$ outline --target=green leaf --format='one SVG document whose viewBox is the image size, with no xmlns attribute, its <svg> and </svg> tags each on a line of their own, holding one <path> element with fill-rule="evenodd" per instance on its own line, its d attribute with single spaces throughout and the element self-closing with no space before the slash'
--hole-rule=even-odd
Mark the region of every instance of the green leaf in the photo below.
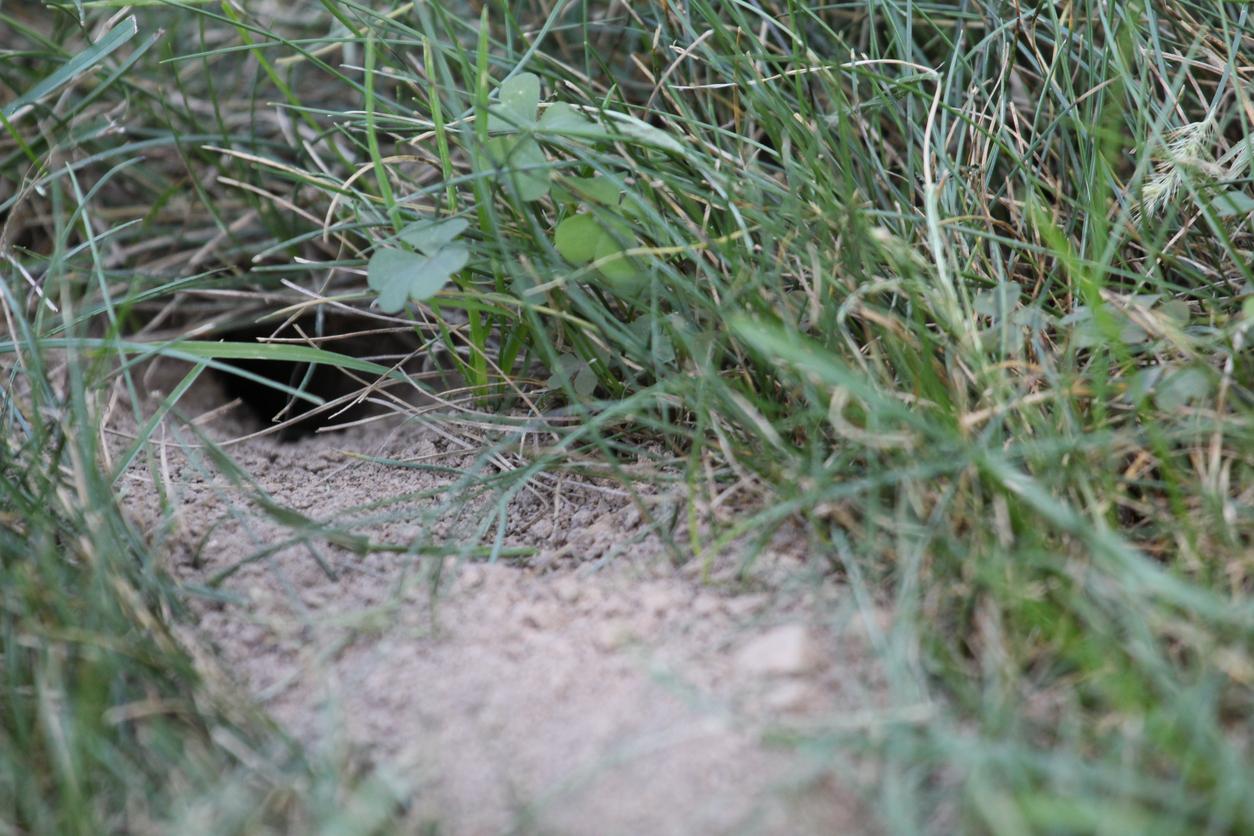
<svg viewBox="0 0 1254 836">
<path fill-rule="evenodd" d="M 1212 201 L 1212 207 L 1219 217 L 1228 217 L 1247 214 L 1254 211 L 1254 199 L 1242 192 L 1230 190 L 1216 195 Z"/>
<path fill-rule="evenodd" d="M 1211 377 L 1197 367 L 1189 367 L 1178 370 L 1166 377 L 1154 390 L 1155 405 L 1166 411 L 1174 411 L 1191 402 L 1202 399 L 1209 395 L 1211 387 Z"/>
<path fill-rule="evenodd" d="M 1135 345 L 1145 343 L 1148 339 L 1148 335 L 1142 328 L 1122 317 L 1109 312 L 1104 312 L 1114 329 L 1113 333 L 1105 328 L 1092 311 L 1084 307 L 1079 307 L 1076 311 L 1061 320 L 1061 324 L 1072 324 L 1072 343 L 1079 348 L 1092 348 L 1104 345 L 1110 342 L 1112 336 L 1125 345 Z"/>
<path fill-rule="evenodd" d="M 368 265 L 367 276 L 369 286 L 379 294 L 379 308 L 386 313 L 394 313 L 402 309 L 407 299 L 423 301 L 432 297 L 445 286 L 452 274 L 463 268 L 469 259 L 469 253 L 463 245 L 449 245 L 432 256 L 421 255 L 398 249 L 382 249 L 375 252 Z"/>
<path fill-rule="evenodd" d="M 572 106 L 566 103 L 561 102 L 550 105 L 539 120 L 539 129 L 549 133 L 587 137 L 604 137 L 604 132 L 600 131 L 595 124 Z"/>
<path fill-rule="evenodd" d="M 619 186 L 613 179 L 603 176 L 589 178 L 567 177 L 561 182 L 582 200 L 594 202 L 606 206 L 616 206 L 620 203 L 621 191 Z"/>
<path fill-rule="evenodd" d="M 597 382 L 596 374 L 591 368 L 589 363 L 576 355 L 567 353 L 559 356 L 555 367 L 546 384 L 550 388 L 557 389 L 561 387 L 565 379 L 569 379 L 574 390 L 579 397 L 589 397 L 595 389 Z"/>
<path fill-rule="evenodd" d="M 551 193 L 554 199 L 557 203 L 572 207 L 577 206 L 582 202 L 579 196 L 563 184 L 570 178 L 557 177 L 553 182 L 551 188 Z"/>
<path fill-rule="evenodd" d="M 598 272 L 615 293 L 624 297 L 634 297 L 643 289 L 647 282 L 647 275 L 640 270 L 634 258 L 624 256 L 607 261 L 598 267 Z M 603 236 L 597 243 L 594 250 L 594 258 L 598 260 L 623 253 L 624 249 L 613 236 L 603 232 Z"/>
<path fill-rule="evenodd" d="M 558 226 L 555 232 L 555 246 L 564 259 L 576 265 L 586 264 L 594 259 L 598 243 L 606 234 L 593 215 L 586 212 L 565 218 Z"/>
<path fill-rule="evenodd" d="M 1014 325 L 1027 328 L 1032 331 L 1037 332 L 1041 331 L 1051 322 L 1052 318 L 1036 305 L 1016 309 L 1011 316 L 1011 321 Z"/>
<path fill-rule="evenodd" d="M 380 309 L 388 313 L 398 312 L 403 306 L 408 295 L 408 277 L 426 263 L 426 257 L 405 251 L 394 249 L 379 249 L 372 255 L 367 268 L 367 276 L 368 286 L 378 294 Z"/>
<path fill-rule="evenodd" d="M 540 200 L 549 192 L 550 174 L 547 157 L 538 143 L 531 139 L 526 139 L 520 143 L 518 148 L 511 154 L 511 160 L 518 183 L 521 199 L 528 202 Z"/>
<path fill-rule="evenodd" d="M 542 149 L 536 141 L 528 137 L 496 137 L 485 142 L 485 153 L 495 167 L 507 169 L 518 189 L 522 201 L 531 202 L 542 199 L 548 192 L 550 183 L 550 173 L 547 167 L 548 161 Z"/>
<path fill-rule="evenodd" d="M 667 333 L 660 331 L 653 343 L 654 360 L 661 365 L 670 365 L 676 360 L 676 353 L 673 341 Z"/>
<path fill-rule="evenodd" d="M 598 176 L 589 178 L 562 176 L 556 179 L 553 189 L 554 198 L 560 202 L 570 205 L 577 205 L 583 203 L 594 203 L 627 211 L 621 202 L 622 192 L 620 186 L 613 178 Z"/>
<path fill-rule="evenodd" d="M 1134 323 L 1129 322 L 1122 325 L 1119 333 L 1121 341 L 1126 345 L 1135 345 L 1145 343 L 1149 338 L 1148 333 L 1139 326 Z"/>
<path fill-rule="evenodd" d="M 489 115 L 489 129 L 495 131 L 515 131 L 519 128 L 534 124 L 540 98 L 540 80 L 532 73 L 522 73 L 503 82 L 498 89 L 500 116 Z"/>
<path fill-rule="evenodd" d="M 555 232 L 555 245 L 559 253 L 573 264 L 582 265 L 601 259 L 610 259 L 597 267 L 597 273 L 616 294 L 626 297 L 636 296 L 647 283 L 648 276 L 633 257 L 611 258 L 625 251 L 624 242 L 635 243 L 630 226 L 613 218 L 595 216 L 590 213 L 582 213 L 567 218 L 561 222 Z"/>
<path fill-rule="evenodd" d="M 1087 318 L 1076 322 L 1072 331 L 1072 341 L 1078 348 L 1091 348 L 1104 344 L 1106 339 L 1097 321 L 1091 318 Z"/>
<path fill-rule="evenodd" d="M 1162 367 L 1152 366 L 1138 370 L 1132 377 L 1125 392 L 1126 399 L 1135 405 L 1151 392 L 1162 374 Z"/>
<path fill-rule="evenodd" d="M 400 239 L 410 244 L 422 253 L 432 255 L 450 243 L 470 225 L 466 219 L 456 218 L 442 221 L 425 219 L 407 225 L 398 235 Z"/>
<path fill-rule="evenodd" d="M 1190 305 L 1185 300 L 1169 300 L 1158 307 L 1157 311 L 1180 326 L 1188 325 L 1191 314 Z"/>
<path fill-rule="evenodd" d="M 520 73 L 502 83 L 499 88 L 500 105 L 520 121 L 533 119 L 538 108 L 540 97 L 540 79 L 532 73 Z"/>
<path fill-rule="evenodd" d="M 1081 322 L 1092 320 L 1092 313 L 1085 305 L 1080 305 L 1075 308 L 1075 310 L 1060 319 L 1058 324 L 1063 325 L 1070 325 Z"/>
<path fill-rule="evenodd" d="M 469 261 L 469 251 L 462 245 L 451 245 L 441 250 L 430 258 L 423 275 L 415 278 L 410 287 L 410 297 L 415 301 L 423 301 L 436 295 L 447 283 L 453 274 L 463 269 Z"/>
<path fill-rule="evenodd" d="M 595 373 L 589 364 L 585 363 L 578 371 L 572 383 L 575 392 L 580 396 L 586 398 L 592 395 L 597 385 L 597 378 Z"/>
<path fill-rule="evenodd" d="M 650 347 L 654 361 L 661 365 L 668 365 L 674 361 L 676 357 L 675 346 L 667 331 L 662 328 L 662 322 L 676 323 L 673 315 L 665 320 L 659 322 L 650 316 L 640 316 L 628 325 L 629 330 L 645 345 Z"/>
<path fill-rule="evenodd" d="M 1000 322 L 1017 307 L 1022 291 L 1021 285 L 1016 282 L 1002 282 L 992 289 L 977 294 L 973 302 L 973 306 L 976 312 L 984 316 L 988 316 L 995 322 Z"/>
</svg>

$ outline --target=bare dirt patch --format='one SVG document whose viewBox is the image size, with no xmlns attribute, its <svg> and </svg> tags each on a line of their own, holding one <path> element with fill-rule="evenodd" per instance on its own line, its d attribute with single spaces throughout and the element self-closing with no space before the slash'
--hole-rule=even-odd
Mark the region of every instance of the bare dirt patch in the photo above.
<svg viewBox="0 0 1254 836">
<path fill-rule="evenodd" d="M 285 444 L 268 435 L 224 447 L 256 484 L 242 484 L 207 454 L 191 431 L 168 419 L 154 435 L 151 458 L 138 457 L 121 482 L 127 506 L 191 590 L 197 641 L 211 645 L 223 668 L 293 734 L 313 747 L 341 747 L 382 770 L 408 802 L 411 820 L 450 833 L 826 833 L 866 829 L 855 794 L 829 763 L 777 742 L 771 732 L 808 727 L 875 705 L 880 688 L 854 608 L 840 588 L 807 569 L 804 553 L 785 535 L 758 560 L 752 581 L 734 583 L 736 555 L 718 555 L 710 583 L 697 563 L 676 565 L 649 520 L 673 498 L 660 489 L 636 501 L 614 485 L 571 476 L 535 481 L 510 499 L 503 526 L 482 527 L 490 496 L 449 507 L 446 492 L 475 465 L 482 444 L 465 427 L 386 420 Z M 184 415 L 208 414 L 198 426 L 207 438 L 228 442 L 255 428 L 239 408 L 223 408 L 219 385 L 205 378 L 183 402 Z M 434 555 L 446 545 L 490 544 L 499 534 L 512 559 L 492 563 Z M 265 506 L 287 508 L 340 532 L 329 537 L 297 518 L 277 522 Z M 116 418 L 110 447 L 124 449 L 134 423 Z M 374 545 L 365 555 L 353 551 L 363 537 Z"/>
</svg>

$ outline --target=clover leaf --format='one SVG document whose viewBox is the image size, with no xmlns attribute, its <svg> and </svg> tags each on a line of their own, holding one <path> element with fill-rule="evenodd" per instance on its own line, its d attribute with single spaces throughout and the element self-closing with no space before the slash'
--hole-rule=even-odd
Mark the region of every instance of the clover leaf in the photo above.
<svg viewBox="0 0 1254 836">
<path fill-rule="evenodd" d="M 541 95 L 539 78 L 532 73 L 523 73 L 505 80 L 498 89 L 499 110 L 508 116 L 506 120 L 490 114 L 489 121 L 489 129 L 510 131 L 534 123 Z"/>
<path fill-rule="evenodd" d="M 550 133 L 593 138 L 600 138 L 604 135 L 596 129 L 595 125 L 572 106 L 566 103 L 559 102 L 549 106 L 539 121 L 540 130 Z"/>
<path fill-rule="evenodd" d="M 640 340 L 642 344 L 650 348 L 655 362 L 662 365 L 668 365 L 676 359 L 676 353 L 674 344 L 666 329 L 662 327 L 665 320 L 660 321 L 651 316 L 640 316 L 628 324 L 627 328 Z M 672 323 L 675 318 L 672 314 Z"/>
<path fill-rule="evenodd" d="M 549 191 L 549 173 L 546 167 L 547 158 L 538 143 L 530 137 L 502 136 L 489 139 L 484 147 L 486 156 L 495 168 L 510 169 L 521 199 L 526 202 L 533 202 L 542 199 Z"/>
<path fill-rule="evenodd" d="M 572 177 L 561 178 L 554 189 L 554 197 L 561 202 L 569 204 L 578 204 L 582 202 L 592 202 L 603 206 L 618 207 L 621 203 L 621 192 L 619 186 L 611 178 L 599 176 L 590 178 Z"/>
<path fill-rule="evenodd" d="M 570 380 L 572 388 L 579 397 L 586 398 L 594 393 L 597 383 L 597 378 L 595 372 L 588 362 L 572 354 L 564 353 L 557 358 L 557 364 L 547 381 L 546 385 L 553 389 L 561 388 L 566 378 Z"/>
<path fill-rule="evenodd" d="M 634 258 L 624 255 L 625 249 L 622 240 L 632 240 L 631 229 L 623 222 L 585 212 L 566 217 L 555 230 L 555 246 L 563 258 L 578 266 L 599 262 L 596 271 L 613 292 L 625 297 L 632 297 L 638 294 L 647 281 L 647 276 L 639 267 Z"/>
<path fill-rule="evenodd" d="M 549 177 L 546 168 L 547 158 L 537 141 L 529 135 L 519 133 L 521 129 L 535 129 L 540 96 L 540 81 L 533 73 L 522 73 L 503 82 L 498 89 L 498 105 L 488 118 L 489 131 L 499 134 L 486 142 L 484 152 L 493 167 L 509 169 L 513 174 L 520 198 L 527 203 L 542 199 L 549 191 Z"/>
<path fill-rule="evenodd" d="M 1211 376 L 1202 368 L 1194 366 L 1177 367 L 1157 365 L 1140 369 L 1132 377 L 1123 396 L 1135 405 L 1148 396 L 1152 396 L 1155 404 L 1161 410 L 1174 412 L 1196 401 L 1202 400 L 1210 395 L 1212 388 Z"/>
<path fill-rule="evenodd" d="M 468 228 L 469 222 L 461 217 L 444 221 L 421 220 L 408 225 L 399 232 L 398 237 L 411 245 L 420 252 L 430 255 L 444 248 Z"/>
<path fill-rule="evenodd" d="M 597 243 L 594 253 L 595 260 L 599 262 L 598 271 L 613 291 L 622 297 L 636 297 L 647 283 L 647 276 L 640 268 L 638 263 L 635 259 L 625 255 L 624 248 L 614 236 L 604 233 Z"/>
<path fill-rule="evenodd" d="M 1011 281 L 1000 283 L 992 289 L 977 294 L 973 300 L 973 309 L 981 315 L 989 317 L 994 323 L 998 323 L 1012 314 L 1015 309 L 1022 294 L 1022 286 L 1016 282 Z"/>
<path fill-rule="evenodd" d="M 591 213 L 580 213 L 564 219 L 558 226 L 555 232 L 555 246 L 559 253 L 568 261 L 576 265 L 586 264 L 593 260 L 599 243 L 605 232 L 601 225 Z"/>
<path fill-rule="evenodd" d="M 422 220 L 406 226 L 397 237 L 414 247 L 418 252 L 394 248 L 379 248 L 368 263 L 367 278 L 369 287 L 378 294 L 380 309 L 388 314 L 400 311 L 407 300 L 419 302 L 432 298 L 446 285 L 452 275 L 464 268 L 470 257 L 465 245 L 453 240 L 469 226 L 465 219 L 453 219 L 445 221 Z"/>
<path fill-rule="evenodd" d="M 569 104 L 556 103 L 548 107 L 542 117 L 537 120 L 540 97 L 540 80 L 532 73 L 522 73 L 503 82 L 498 89 L 498 102 L 488 118 L 488 130 L 495 135 L 486 142 L 484 149 L 488 161 L 495 167 L 510 170 L 522 201 L 529 202 L 540 200 L 549 192 L 550 182 L 546 155 L 532 133 L 536 131 L 547 133 L 591 137 L 596 137 L 593 124 Z"/>
<path fill-rule="evenodd" d="M 1215 196 L 1211 203 L 1217 215 L 1224 218 L 1248 214 L 1254 211 L 1254 199 L 1242 192 L 1233 190 L 1226 190 Z"/>
<path fill-rule="evenodd" d="M 639 243 L 630 226 L 617 216 L 629 213 L 622 204 L 620 188 L 612 179 L 605 177 L 583 178 L 569 177 L 559 181 L 557 197 L 565 202 L 575 204 L 597 204 L 601 209 L 597 212 L 582 211 L 569 216 L 559 223 L 554 234 L 554 246 L 566 260 L 579 267 L 597 261 L 596 273 L 613 292 L 625 298 L 637 296 L 647 282 L 647 276 L 636 260 L 624 254 L 625 250 Z"/>
<path fill-rule="evenodd" d="M 1176 370 L 1155 386 L 1153 393 L 1155 404 L 1164 411 L 1175 411 L 1195 401 L 1203 399 L 1208 396 L 1211 390 L 1211 377 L 1200 368 L 1190 366 Z"/>
</svg>

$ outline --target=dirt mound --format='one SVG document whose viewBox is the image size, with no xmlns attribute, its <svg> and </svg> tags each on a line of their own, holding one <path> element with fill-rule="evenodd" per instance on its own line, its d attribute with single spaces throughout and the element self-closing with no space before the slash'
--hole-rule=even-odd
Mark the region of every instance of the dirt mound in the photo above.
<svg viewBox="0 0 1254 836">
<path fill-rule="evenodd" d="M 381 769 L 409 801 L 413 824 L 432 823 L 448 833 L 787 833 L 864 831 L 854 794 L 833 781 L 830 764 L 810 761 L 792 747 L 769 744 L 770 730 L 811 724 L 873 704 L 880 690 L 853 607 L 833 584 L 804 576 L 804 553 L 785 537 L 757 563 L 766 581 L 745 585 L 702 583 L 703 563 L 676 566 L 655 523 L 675 497 L 660 487 L 635 498 L 612 484 L 552 474 L 515 489 L 506 504 L 492 491 L 451 503 L 449 491 L 483 465 L 480 434 L 451 424 L 385 420 L 287 445 L 267 435 L 225 447 L 249 478 L 216 461 L 188 428 L 167 420 L 153 436 L 152 457 L 138 457 L 121 482 L 127 506 L 159 545 L 177 576 L 193 590 L 199 640 L 212 645 L 224 669 L 265 705 L 280 724 L 313 747 L 342 747 Z M 207 413 L 197 427 L 209 438 L 226 443 L 252 430 L 240 408 L 222 408 L 223 393 L 207 378 L 184 399 L 182 409 Z M 447 555 L 449 543 L 487 553 L 495 541 L 505 558 L 491 563 Z M 128 419 L 115 418 L 112 449 L 127 447 Z M 734 555 L 715 559 L 715 578 L 734 575 Z M 518 462 L 492 459 L 497 475 Z"/>
</svg>

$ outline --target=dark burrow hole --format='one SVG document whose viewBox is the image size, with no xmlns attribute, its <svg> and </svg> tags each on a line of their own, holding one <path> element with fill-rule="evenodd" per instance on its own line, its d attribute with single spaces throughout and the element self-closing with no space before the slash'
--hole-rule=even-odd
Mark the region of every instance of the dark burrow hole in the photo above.
<svg viewBox="0 0 1254 836">
<path fill-rule="evenodd" d="M 413 355 L 419 342 L 412 328 L 393 328 L 366 317 L 339 314 L 322 317 L 321 323 L 314 315 L 303 316 L 281 330 L 275 331 L 281 323 L 269 322 L 233 328 L 214 334 L 223 341 L 245 343 L 281 340 L 287 344 L 308 345 L 390 367 L 404 360 L 403 369 L 412 374 L 420 373 Z M 238 374 L 214 369 L 229 399 L 241 401 L 262 428 L 282 424 L 276 435 L 284 442 L 299 441 L 326 427 L 339 426 L 386 411 L 381 392 L 371 392 L 371 398 L 344 409 L 346 401 L 329 408 L 296 398 L 284 391 Z M 360 393 L 366 386 L 375 382 L 377 376 L 368 372 L 349 372 L 328 364 L 250 359 L 225 361 L 233 367 L 321 398 L 326 404 Z"/>
</svg>

